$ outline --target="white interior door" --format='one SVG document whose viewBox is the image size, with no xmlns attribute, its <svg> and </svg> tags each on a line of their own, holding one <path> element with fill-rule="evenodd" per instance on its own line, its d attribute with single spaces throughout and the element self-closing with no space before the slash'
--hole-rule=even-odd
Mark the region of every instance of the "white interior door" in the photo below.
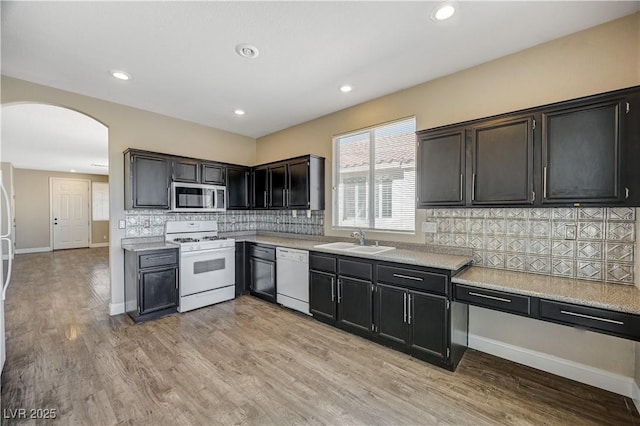
<svg viewBox="0 0 640 426">
<path fill-rule="evenodd" d="M 90 224 L 89 209 L 89 182 L 87 181 L 57 178 L 52 178 L 52 196 L 53 250 L 87 247 L 89 246 L 89 228 Z"/>
</svg>

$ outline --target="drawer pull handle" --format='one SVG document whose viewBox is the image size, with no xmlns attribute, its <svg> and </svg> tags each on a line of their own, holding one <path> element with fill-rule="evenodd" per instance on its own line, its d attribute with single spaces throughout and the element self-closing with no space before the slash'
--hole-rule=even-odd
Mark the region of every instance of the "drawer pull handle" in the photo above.
<svg viewBox="0 0 640 426">
<path fill-rule="evenodd" d="M 510 303 L 513 301 L 510 299 L 499 297 L 482 294 L 474 292 L 469 292 L 468 295 L 484 298 L 503 302 Z"/>
<path fill-rule="evenodd" d="M 602 318 L 584 314 L 568 311 L 561 310 L 560 312 L 563 314 L 577 317 L 589 319 L 604 322 L 620 325 L 624 325 L 624 322 L 616 320 L 606 318 Z"/>
<path fill-rule="evenodd" d="M 165 255 L 161 256 L 153 256 L 147 257 L 147 260 L 156 260 L 170 258 L 174 259 L 174 255 Z"/>
<path fill-rule="evenodd" d="M 398 274 L 394 273 L 393 276 L 397 278 L 410 279 L 410 280 L 419 281 L 423 281 L 423 278 L 410 276 L 401 274 Z"/>
</svg>

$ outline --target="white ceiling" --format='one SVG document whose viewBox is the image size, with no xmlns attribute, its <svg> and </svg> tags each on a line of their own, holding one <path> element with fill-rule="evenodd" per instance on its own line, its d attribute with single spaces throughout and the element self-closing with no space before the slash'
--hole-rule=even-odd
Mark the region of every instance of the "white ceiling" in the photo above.
<svg viewBox="0 0 640 426">
<path fill-rule="evenodd" d="M 307 2 L 20 2 L 2 1 L 2 73 L 11 76 L 255 137 L 259 137 L 359 103 L 518 51 L 640 10 L 639 1 L 458 2 L 459 12 L 449 21 L 437 23 L 428 18 L 437 2 Z M 252 43 L 260 49 L 260 56 L 252 61 L 237 56 L 233 48 L 240 43 Z M 114 80 L 107 72 L 112 69 L 122 69 L 133 75 L 133 80 L 126 82 Z M 337 90 L 344 82 L 352 83 L 356 90 L 346 95 Z M 245 109 L 247 115 L 239 117 L 232 113 L 237 108 Z"/>
<path fill-rule="evenodd" d="M 108 166 L 108 130 L 106 126 L 83 114 L 64 108 L 41 104 L 16 104 L 2 107 L 2 127 L 1 131 L 2 145 L 1 157 L 3 162 L 10 162 L 17 168 L 60 171 L 67 172 L 74 170 L 79 173 L 108 174 L 108 167 L 91 166 L 94 164 Z"/>
</svg>

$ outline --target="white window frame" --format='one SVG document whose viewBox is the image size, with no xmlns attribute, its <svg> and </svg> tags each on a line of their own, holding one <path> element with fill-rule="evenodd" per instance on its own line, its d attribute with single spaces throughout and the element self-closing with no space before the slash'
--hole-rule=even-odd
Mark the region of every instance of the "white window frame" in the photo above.
<svg viewBox="0 0 640 426">
<path fill-rule="evenodd" d="M 370 142 L 375 142 L 374 131 L 378 128 L 409 120 L 411 119 L 416 120 L 415 116 L 410 116 L 399 119 L 379 124 L 347 133 L 334 136 L 332 142 L 332 151 L 333 155 L 332 174 L 332 229 L 339 231 L 351 231 L 359 228 L 354 226 L 342 226 L 338 225 L 339 219 L 343 213 L 340 209 L 339 202 L 339 184 L 340 180 L 339 155 L 339 139 L 355 135 L 370 132 Z M 400 234 L 405 234 L 416 235 L 416 222 L 417 214 L 414 215 L 413 230 L 402 230 L 378 228 L 374 226 L 376 218 L 375 205 L 375 150 L 370 146 L 369 153 L 370 157 L 369 162 L 370 166 L 366 179 L 366 192 L 369 197 L 366 216 L 368 222 L 368 226 L 362 226 L 362 229 L 374 232 Z M 414 152 L 414 163 L 417 171 L 417 140 Z M 414 188 L 413 200 L 416 201 L 416 193 Z M 415 189 L 417 186 L 417 182 L 415 182 Z M 379 203 L 382 205 L 382 198 Z M 380 208 L 380 213 L 382 212 L 382 208 Z"/>
</svg>

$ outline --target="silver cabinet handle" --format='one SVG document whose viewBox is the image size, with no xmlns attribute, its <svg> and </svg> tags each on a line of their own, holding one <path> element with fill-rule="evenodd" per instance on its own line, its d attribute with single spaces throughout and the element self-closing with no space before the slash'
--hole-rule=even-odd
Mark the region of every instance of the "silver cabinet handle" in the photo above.
<svg viewBox="0 0 640 426">
<path fill-rule="evenodd" d="M 624 325 L 624 322 L 607 318 L 602 318 L 584 314 L 568 311 L 561 310 L 560 312 L 565 315 L 568 315 L 582 318 L 594 320 L 604 322 L 620 325 Z"/>
<path fill-rule="evenodd" d="M 412 297 L 411 294 L 408 294 L 407 297 L 407 323 L 410 324 L 412 319 L 411 316 L 411 312 L 412 308 L 411 305 L 411 301 Z"/>
<path fill-rule="evenodd" d="M 401 274 L 398 274 L 394 273 L 393 276 L 397 278 L 401 278 L 406 279 L 417 281 L 423 281 L 423 278 L 410 276 Z"/>
<path fill-rule="evenodd" d="M 267 192 L 265 189 L 264 194 L 264 206 L 265 208 L 268 207 L 267 202 Z"/>
<path fill-rule="evenodd" d="M 407 323 L 407 292 L 403 293 L 403 322 Z"/>
<path fill-rule="evenodd" d="M 464 175 L 462 174 L 460 174 L 460 201 L 463 201 L 463 185 Z"/>
<path fill-rule="evenodd" d="M 331 277 L 331 299 L 333 303 L 335 300 L 335 281 L 334 277 Z"/>
<path fill-rule="evenodd" d="M 474 172 L 472 175 L 472 195 L 471 200 L 474 201 L 475 201 L 475 189 L 476 175 Z"/>
<path fill-rule="evenodd" d="M 286 206 L 287 205 L 286 200 L 286 189 L 282 189 L 282 199 L 283 197 L 282 202 L 283 206 Z"/>
<path fill-rule="evenodd" d="M 469 292 L 468 295 L 484 298 L 494 300 L 509 303 L 513 302 L 511 301 L 513 300 L 509 299 L 493 296 L 478 293 L 474 292 Z"/>
<path fill-rule="evenodd" d="M 543 198 L 546 199 L 547 197 L 547 166 L 543 167 Z"/>
<path fill-rule="evenodd" d="M 625 187 L 625 199 L 628 199 L 629 197 L 629 188 L 627 187 Z"/>
<path fill-rule="evenodd" d="M 174 258 L 174 255 L 164 255 L 160 256 L 150 256 L 149 259 L 153 259 L 155 260 L 169 258 Z"/>
<path fill-rule="evenodd" d="M 531 203 L 532 205 L 535 201 L 536 197 L 536 195 L 535 191 L 532 191 L 532 198 Z"/>
<path fill-rule="evenodd" d="M 338 303 L 342 302 L 341 301 L 341 281 L 339 278 L 337 281 L 337 287 Z"/>
</svg>

